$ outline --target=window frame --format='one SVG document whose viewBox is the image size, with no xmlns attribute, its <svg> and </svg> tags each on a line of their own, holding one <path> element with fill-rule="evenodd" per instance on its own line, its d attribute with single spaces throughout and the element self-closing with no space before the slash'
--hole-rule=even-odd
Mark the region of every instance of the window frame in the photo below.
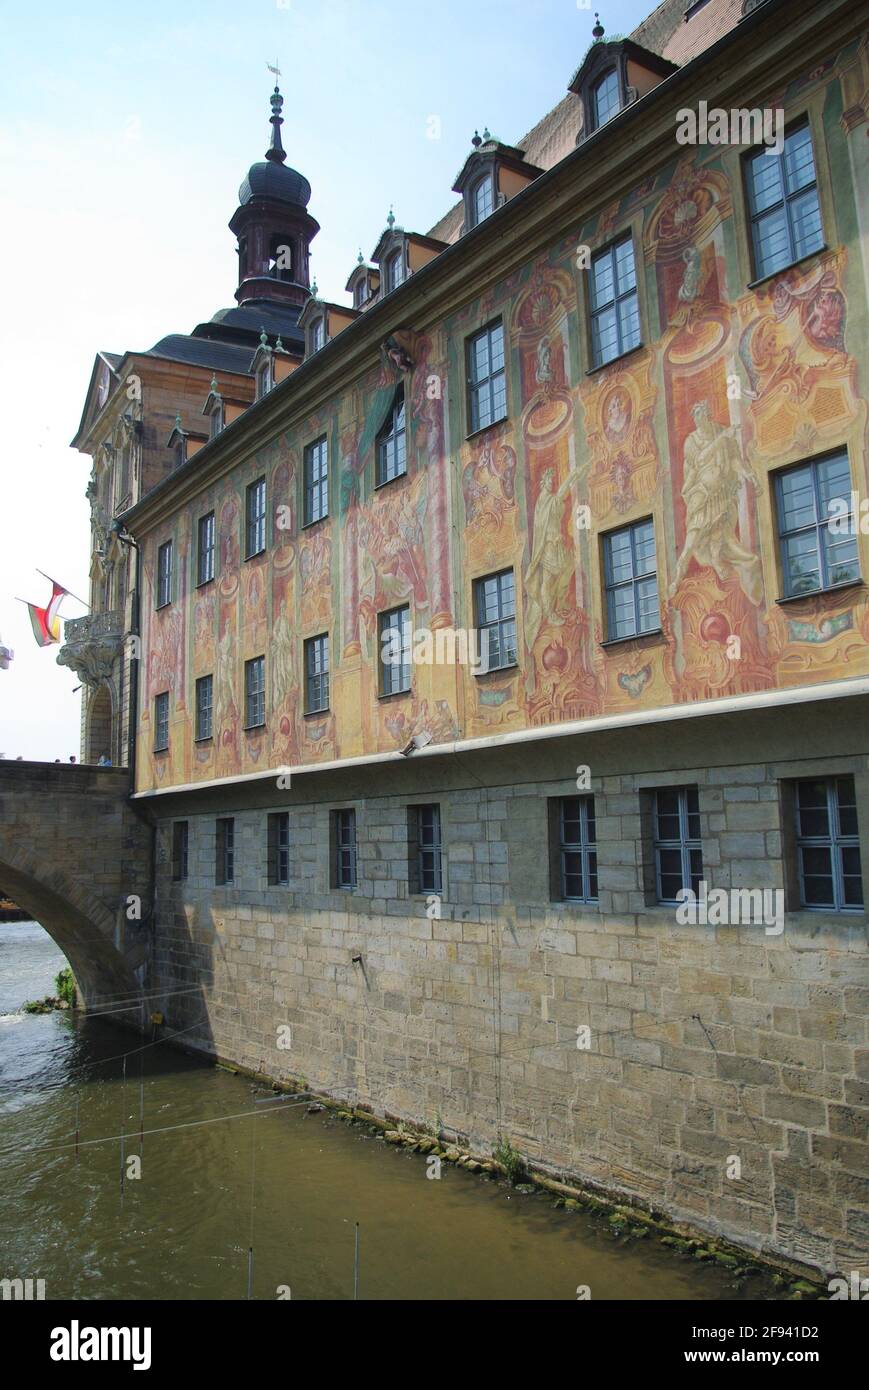
<svg viewBox="0 0 869 1390">
<path fill-rule="evenodd" d="M 155 607 L 159 610 L 170 605 L 173 600 L 174 558 L 174 544 L 171 538 L 159 545 L 157 552 L 157 601 Z M 168 557 L 168 564 L 164 564 L 163 556 Z"/>
<path fill-rule="evenodd" d="M 652 794 L 652 846 L 654 862 L 656 903 L 663 906 L 680 906 L 679 898 L 664 898 L 662 887 L 661 851 L 679 850 L 681 861 L 681 889 L 693 889 L 692 853 L 700 853 L 699 880 L 703 878 L 703 855 L 702 826 L 698 826 L 699 833 L 697 837 L 689 836 L 689 816 L 696 814 L 699 822 L 699 788 L 694 783 L 676 786 L 654 788 Z M 662 837 L 659 832 L 659 798 L 661 794 L 676 792 L 678 798 L 679 838 L 675 840 Z M 688 792 L 693 792 L 697 800 L 697 811 L 688 810 Z"/>
<path fill-rule="evenodd" d="M 802 460 L 776 470 L 772 474 L 775 508 L 775 523 L 782 595 L 782 600 L 795 600 L 833 591 L 862 582 L 862 572 L 859 541 L 859 525 L 848 533 L 853 542 L 856 573 L 854 577 L 835 583 L 829 583 L 829 560 L 822 539 L 822 531 L 826 530 L 829 537 L 830 516 L 824 521 L 819 482 L 821 465 L 835 459 L 844 458 L 847 468 L 849 482 L 848 499 L 848 516 L 853 523 L 855 516 L 852 507 L 854 489 L 850 457 L 847 446 L 806 460 Z M 783 481 L 786 476 L 801 470 L 810 470 L 815 516 L 814 523 L 783 530 L 784 512 Z M 815 534 L 815 552 L 820 582 L 818 586 L 797 592 L 790 589 L 790 568 L 787 551 L 787 543 L 790 538 L 813 530 Z"/>
<path fill-rule="evenodd" d="M 290 820 L 288 811 L 269 813 L 267 825 L 268 882 L 270 886 L 287 887 L 290 881 Z"/>
<path fill-rule="evenodd" d="M 154 699 L 154 738 L 153 753 L 166 753 L 169 748 L 169 690 L 155 694 Z M 161 729 L 165 730 L 163 743 L 157 741 L 161 735 Z"/>
<path fill-rule="evenodd" d="M 606 620 L 606 640 L 603 645 L 643 638 L 661 631 L 661 598 L 658 577 L 656 529 L 653 516 L 647 516 L 605 532 L 601 535 L 603 591 L 603 607 Z M 611 597 L 617 590 L 629 587 L 632 591 L 635 629 L 632 633 L 616 633 L 613 629 L 613 611 L 611 607 Z M 626 532 L 630 535 L 631 557 L 631 577 L 627 580 L 612 580 L 612 538 Z M 639 585 L 654 575 L 657 609 L 657 620 L 654 626 L 645 628 L 639 627 Z M 651 526 L 654 569 L 643 573 L 637 573 L 637 551 L 635 534 L 640 527 Z"/>
<path fill-rule="evenodd" d="M 744 207 L 747 224 L 752 280 L 749 288 L 785 271 L 803 260 L 824 250 L 826 244 L 823 211 L 819 184 L 815 132 L 807 111 L 789 122 L 784 130 L 784 146 L 780 155 L 767 146 L 755 147 L 742 154 L 741 165 Z M 758 224 L 779 208 L 783 208 L 789 258 L 784 264 L 770 269 L 760 264 L 756 231 Z M 788 195 L 784 164 L 788 139 L 802 129 L 807 129 L 811 148 L 814 180 Z M 797 256 L 794 238 L 794 229 L 789 205 L 793 200 L 804 196 L 810 189 L 814 189 L 816 199 L 820 241 L 818 246 Z M 750 174 L 752 163 L 759 158 L 775 158 L 779 166 L 779 178 L 783 196 L 758 213 L 753 212 L 753 187 Z"/>
<path fill-rule="evenodd" d="M 199 518 L 197 524 L 197 587 L 201 587 L 214 581 L 216 568 L 215 562 L 216 550 L 216 525 L 215 512 L 212 510 Z M 206 528 L 207 543 L 203 546 L 203 527 Z"/>
<path fill-rule="evenodd" d="M 618 65 L 613 65 L 594 78 L 589 89 L 589 108 L 592 131 L 600 130 L 612 120 L 623 107 L 623 96 L 621 76 Z M 599 114 L 597 95 L 604 84 L 608 82 L 610 78 L 614 78 L 617 98 L 617 103 L 614 110 L 601 121 Z"/>
<path fill-rule="evenodd" d="M 643 326 L 634 231 L 632 227 L 620 233 L 592 254 L 587 289 L 589 357 L 592 371 L 597 371 L 641 348 L 643 344 Z M 595 324 L 600 317 L 611 309 L 615 310 L 615 320 L 617 351 L 610 357 L 598 357 L 595 338 Z M 611 258 L 613 298 L 595 306 L 595 264 L 606 256 Z M 628 346 L 624 345 L 619 305 L 632 298 L 636 301 L 637 341 Z M 623 244 L 630 244 L 634 283 L 631 289 L 620 291 L 616 253 Z"/>
<path fill-rule="evenodd" d="M 402 285 L 407 280 L 407 268 L 405 263 L 406 255 L 404 243 L 397 246 L 388 253 L 384 263 L 384 274 L 386 293 L 391 293 Z"/>
<path fill-rule="evenodd" d="M 479 174 L 477 178 L 473 181 L 469 190 L 468 204 L 471 216 L 470 221 L 471 229 L 475 228 L 493 214 L 496 209 L 496 199 L 494 169 L 487 169 Z M 487 212 L 479 213 L 477 202 L 478 193 L 484 187 L 488 187 L 490 207 Z"/>
<path fill-rule="evenodd" d="M 467 428 L 468 438 L 509 418 L 509 397 L 507 371 L 507 343 L 503 317 L 499 316 L 468 336 L 465 341 L 465 360 Z M 497 388 L 496 384 L 500 379 L 503 383 L 503 414 L 495 416 L 481 423 L 480 401 L 483 390 L 487 390 L 490 409 L 494 412 Z M 475 344 L 483 338 L 487 338 L 487 373 L 476 379 L 474 375 L 476 358 Z M 500 332 L 502 364 L 498 369 L 492 371 L 492 337 L 496 328 Z"/>
<path fill-rule="evenodd" d="M 375 445 L 375 487 L 379 488 L 407 475 L 407 423 L 405 394 L 403 385 L 398 385 L 386 420 L 377 434 Z M 397 467 L 393 473 L 389 471 L 390 465 L 389 457 L 390 448 Z M 400 452 L 401 467 L 398 467 L 398 458 Z"/>
<path fill-rule="evenodd" d="M 358 886 L 358 846 L 356 812 L 355 807 L 335 808 L 331 814 L 332 822 L 333 888 L 339 891 L 355 891 Z M 342 856 L 347 855 L 346 861 Z"/>
<path fill-rule="evenodd" d="M 195 698 L 194 707 L 195 730 L 194 735 L 194 742 L 205 742 L 213 740 L 213 673 L 206 673 L 196 679 L 194 693 Z M 209 698 L 204 707 L 200 697 L 207 681 L 208 683 Z M 202 716 L 205 709 L 207 713 L 207 732 L 203 732 Z"/>
<path fill-rule="evenodd" d="M 558 874 L 559 902 L 586 905 L 597 905 L 599 901 L 598 854 L 596 835 L 596 816 L 594 795 L 590 792 L 578 795 L 557 798 Z M 583 894 L 579 896 L 567 893 L 568 873 L 566 863 L 568 855 L 579 855 L 580 859 Z M 577 803 L 580 815 L 575 819 L 580 828 L 578 841 L 567 840 L 565 830 L 565 810 L 568 803 Z M 597 890 L 591 893 L 591 881 L 593 877 Z M 593 871 L 591 867 L 592 857 L 594 861 Z"/>
<path fill-rule="evenodd" d="M 305 682 L 305 715 L 316 715 L 328 712 L 330 705 L 331 690 L 330 649 L 329 633 L 325 632 L 305 639 L 303 647 Z M 320 698 L 323 699 L 323 690 L 325 686 L 325 703 L 313 704 L 311 700 L 312 682 L 319 682 Z M 325 663 L 319 672 L 311 669 L 312 657 L 316 658 L 318 651 L 321 658 L 325 655 Z"/>
<path fill-rule="evenodd" d="M 215 868 L 215 882 L 217 886 L 232 886 L 235 882 L 235 858 L 234 817 L 217 817 L 215 824 L 216 835 L 215 842 L 216 857 Z"/>
<path fill-rule="evenodd" d="M 246 731 L 265 727 L 266 719 L 266 689 L 265 658 L 264 654 L 244 661 L 245 722 L 244 727 Z M 252 719 L 252 701 L 261 701 L 261 719 Z M 255 673 L 259 673 L 261 679 L 257 684 L 256 688 L 252 688 L 251 678 Z"/>
<path fill-rule="evenodd" d="M 841 914 L 864 914 L 866 909 L 862 880 L 862 862 L 856 784 L 852 773 L 841 773 L 794 779 L 794 820 L 793 825 L 800 910 Z M 806 899 L 803 850 L 822 849 L 829 851 L 833 900 L 832 904 L 809 903 Z M 828 832 L 826 836 L 809 836 L 801 834 L 800 811 L 800 787 L 821 782 L 825 785 Z M 843 851 L 856 849 L 860 868 L 860 883 L 863 899 L 858 905 L 845 902 Z M 841 832 L 841 810 L 837 784 L 843 780 L 850 780 L 853 789 L 855 818 L 858 822 L 856 831 L 852 836 Z"/>
<path fill-rule="evenodd" d="M 329 457 L 328 434 L 324 433 L 304 447 L 302 475 L 303 503 L 302 511 L 303 519 L 303 528 L 314 525 L 328 518 L 330 501 L 329 492 Z M 318 515 L 313 516 L 313 503 L 318 491 L 321 498 L 325 494 L 325 505 Z M 315 458 L 320 472 L 318 477 L 314 479 L 314 466 Z M 314 453 L 322 447 L 322 459 Z"/>
<path fill-rule="evenodd" d="M 264 553 L 266 549 L 267 484 L 265 474 L 247 485 L 245 496 L 245 561 L 251 560 Z M 255 509 L 255 502 L 261 497 L 261 509 Z M 261 544 L 255 544 L 260 540 Z"/>
<path fill-rule="evenodd" d="M 443 844 L 441 807 L 439 803 L 418 803 L 408 808 L 412 816 L 414 889 L 417 895 L 443 895 L 444 880 L 443 869 Z M 430 839 L 425 838 L 427 828 L 424 824 L 424 816 L 431 812 Z M 431 867 L 426 868 L 426 855 L 431 855 Z"/>
<path fill-rule="evenodd" d="M 378 613 L 378 660 L 379 670 L 378 693 L 380 699 L 411 693 L 413 680 L 412 643 L 413 637 L 411 605 L 406 603 Z M 384 659 L 384 632 L 398 630 L 401 635 L 402 659 L 400 663 L 387 663 Z M 407 684 L 392 686 L 392 679 L 400 680 L 406 677 Z M 390 620 L 396 616 L 400 617 L 401 627 L 397 628 Z M 404 627 L 404 619 L 402 615 L 406 615 L 406 634 Z M 398 673 L 394 678 L 392 672 Z"/>
<path fill-rule="evenodd" d="M 475 674 L 480 675 L 517 668 L 519 651 L 518 638 L 515 571 L 511 565 L 500 570 L 476 577 L 473 581 L 473 608 L 476 627 L 480 640 L 481 667 Z M 512 623 L 513 640 L 512 645 L 513 659 L 494 663 L 491 659 L 491 644 L 488 633 L 497 629 L 499 650 L 509 654 L 510 644 L 504 640 L 504 630 Z M 496 590 L 498 613 L 496 618 L 484 621 L 483 616 L 482 598 L 484 585 L 496 580 Z M 509 613 L 504 612 L 502 582 L 508 574 L 512 579 L 513 612 Z M 485 660 L 483 660 L 485 634 Z"/>
</svg>

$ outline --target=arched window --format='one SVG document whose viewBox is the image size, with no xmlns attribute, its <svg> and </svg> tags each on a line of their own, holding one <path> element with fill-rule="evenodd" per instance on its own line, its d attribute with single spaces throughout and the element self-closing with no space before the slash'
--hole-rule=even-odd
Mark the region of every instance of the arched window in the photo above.
<svg viewBox="0 0 869 1390">
<path fill-rule="evenodd" d="M 472 190 L 471 198 L 472 216 L 472 225 L 476 226 L 494 211 L 494 198 L 493 181 L 491 173 L 487 173 L 477 181 Z"/>
<path fill-rule="evenodd" d="M 406 424 L 404 394 L 403 388 L 399 388 L 394 399 L 391 411 L 377 438 L 376 486 L 380 486 L 407 472 L 406 456 Z"/>
<path fill-rule="evenodd" d="M 387 293 L 398 287 L 405 280 L 404 252 L 402 246 L 389 256 L 386 265 L 386 271 Z"/>
<path fill-rule="evenodd" d="M 611 69 L 594 84 L 592 91 L 593 125 L 596 130 L 607 122 L 616 114 L 620 107 L 620 101 L 618 75 L 615 69 Z"/>
</svg>

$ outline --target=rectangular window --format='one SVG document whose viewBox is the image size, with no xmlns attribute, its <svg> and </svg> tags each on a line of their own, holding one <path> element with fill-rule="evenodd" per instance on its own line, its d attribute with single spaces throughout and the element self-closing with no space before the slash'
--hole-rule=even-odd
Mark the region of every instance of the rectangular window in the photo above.
<svg viewBox="0 0 869 1390">
<path fill-rule="evenodd" d="M 781 156 L 769 147 L 746 156 L 744 167 L 751 232 L 755 277 L 761 279 L 780 271 L 823 247 L 823 233 L 810 126 L 806 120 L 786 135 Z"/>
<path fill-rule="evenodd" d="M 246 558 L 250 558 L 265 551 L 266 481 L 263 477 L 250 484 L 246 491 Z"/>
<path fill-rule="evenodd" d="M 690 889 L 698 895 L 703 872 L 698 790 L 696 786 L 659 789 L 654 792 L 653 823 L 657 902 L 673 905 L 678 902 L 677 893 L 683 889 Z"/>
<path fill-rule="evenodd" d="M 186 880 L 188 876 L 188 860 L 189 828 L 187 820 L 173 822 L 172 876 L 174 881 Z"/>
<path fill-rule="evenodd" d="M 514 574 L 511 569 L 475 581 L 475 603 L 477 625 L 479 632 L 482 671 L 511 667 L 517 663 Z"/>
<path fill-rule="evenodd" d="M 168 749 L 169 743 L 169 692 L 163 692 L 156 695 L 154 705 L 154 751 L 164 751 Z"/>
<path fill-rule="evenodd" d="M 592 256 L 590 284 L 592 359 L 593 366 L 598 367 L 617 358 L 640 345 L 640 319 L 632 237 L 629 235 Z"/>
<path fill-rule="evenodd" d="M 505 418 L 507 414 L 506 371 L 503 323 L 499 320 L 473 336 L 467 342 L 467 369 L 469 433 L 473 433 Z"/>
<path fill-rule="evenodd" d="M 603 536 L 604 552 L 604 574 L 607 620 L 607 639 L 614 641 L 657 630 L 660 626 L 654 530 L 652 519 L 646 519 Z"/>
<path fill-rule="evenodd" d="M 560 901 L 591 903 L 598 901 L 598 889 L 595 805 L 593 796 L 558 798 L 558 886 Z"/>
<path fill-rule="evenodd" d="M 234 883 L 234 818 L 217 818 L 216 825 L 216 857 L 215 876 L 217 885 L 226 885 Z"/>
<path fill-rule="evenodd" d="M 404 394 L 403 387 L 399 389 L 386 422 L 378 435 L 377 446 L 376 485 L 380 486 L 406 473 L 406 423 Z"/>
<path fill-rule="evenodd" d="M 801 905 L 807 908 L 840 911 L 860 911 L 864 905 L 864 900 L 854 778 L 850 775 L 803 780 L 796 783 L 796 835 Z"/>
<path fill-rule="evenodd" d="M 289 882 L 289 812 L 271 813 L 268 818 L 268 878 L 271 885 L 287 886 Z"/>
<path fill-rule="evenodd" d="M 409 843 L 411 855 L 409 878 L 412 892 L 441 894 L 443 887 L 442 864 L 441 817 L 439 804 L 413 806 L 408 808 L 409 824 Z"/>
<path fill-rule="evenodd" d="M 215 554 L 215 516 L 213 511 L 199 519 L 198 526 L 197 575 L 197 584 L 202 585 L 213 580 L 215 576 L 214 558 Z"/>
<path fill-rule="evenodd" d="M 357 885 L 357 859 L 356 820 L 355 809 L 339 809 L 332 812 L 333 887 L 345 890 L 355 889 Z"/>
<path fill-rule="evenodd" d="M 785 469 L 775 475 L 777 515 L 785 597 L 791 597 L 831 588 L 859 580 L 860 570 L 856 534 L 858 527 L 852 508 L 851 476 L 847 452 L 843 450 L 831 456 Z"/>
<path fill-rule="evenodd" d="M 212 739 L 213 687 L 213 676 L 209 674 L 197 679 L 195 688 L 196 702 L 195 725 L 195 740 L 200 741 Z"/>
<path fill-rule="evenodd" d="M 169 604 L 172 598 L 173 545 L 171 539 L 159 547 L 157 561 L 157 607 L 160 608 Z"/>
<path fill-rule="evenodd" d="M 304 449 L 304 524 L 309 525 L 322 519 L 328 515 L 328 453 L 327 438 L 325 435 Z"/>
<path fill-rule="evenodd" d="M 260 656 L 245 662 L 245 728 L 259 727 L 265 724 L 265 670 L 264 657 Z"/>
<path fill-rule="evenodd" d="M 409 691 L 411 687 L 411 628 L 410 607 L 406 605 L 381 614 L 378 618 L 381 666 L 381 695 L 389 695 Z"/>
<path fill-rule="evenodd" d="M 306 693 L 305 713 L 317 713 L 328 710 L 330 697 L 329 638 L 326 633 L 306 640 L 304 645 Z"/>
</svg>

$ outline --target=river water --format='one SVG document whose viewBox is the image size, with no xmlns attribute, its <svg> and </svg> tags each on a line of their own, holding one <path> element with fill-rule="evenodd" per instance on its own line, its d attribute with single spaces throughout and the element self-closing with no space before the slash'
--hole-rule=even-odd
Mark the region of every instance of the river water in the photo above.
<svg viewBox="0 0 869 1390">
<path fill-rule="evenodd" d="M 54 993 L 54 977 L 65 961 L 51 940 L 36 923 L 0 924 L 0 1277 L 43 1278 L 48 1299 L 231 1299 L 252 1298 L 341 1299 L 353 1298 L 355 1223 L 360 1223 L 359 1298 L 573 1300 L 583 1284 L 595 1299 L 754 1299 L 776 1297 L 768 1277 L 755 1274 L 736 1289 L 731 1272 L 672 1253 L 653 1237 L 621 1244 L 603 1219 L 558 1209 L 548 1199 L 443 1165 L 440 1180 L 429 1180 L 424 1157 L 387 1146 L 362 1129 L 270 1096 L 249 1081 L 161 1044 L 142 1049 L 138 1037 L 104 1020 L 81 1020 L 68 1013 L 25 1015 L 21 1003 Z M 141 1177 L 131 1174 L 130 1156 L 141 1158 Z M 145 1139 L 139 1140 L 143 1103 Z"/>
</svg>

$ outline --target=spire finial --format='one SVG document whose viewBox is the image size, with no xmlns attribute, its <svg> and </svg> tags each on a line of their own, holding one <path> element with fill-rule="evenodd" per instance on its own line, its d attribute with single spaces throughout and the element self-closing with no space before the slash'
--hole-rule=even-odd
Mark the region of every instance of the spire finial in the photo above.
<svg viewBox="0 0 869 1390">
<path fill-rule="evenodd" d="M 181 416 L 179 411 L 175 418 L 175 427 L 178 432 L 183 432 L 182 421 Z"/>
<path fill-rule="evenodd" d="M 218 392 L 218 382 L 215 374 L 213 374 L 210 385 L 210 389 L 212 393 L 217 394 Z"/>
<path fill-rule="evenodd" d="M 475 149 L 479 148 L 482 143 L 482 139 L 479 134 L 479 132 L 476 128 L 471 142 Z"/>
<path fill-rule="evenodd" d="M 261 346 L 265 348 L 268 346 L 268 340 L 266 332 L 264 326 L 261 327 L 260 342 Z"/>
<path fill-rule="evenodd" d="M 360 247 L 358 252 L 357 263 L 360 265 L 364 264 L 364 259 L 363 254 Z"/>
<path fill-rule="evenodd" d="M 318 287 L 317 283 L 316 278 L 313 278 L 311 286 L 311 293 L 313 298 L 316 299 L 318 296 Z"/>
<path fill-rule="evenodd" d="M 280 92 L 277 79 L 280 75 L 280 70 L 276 60 L 276 65 L 267 64 L 267 69 L 275 75 L 275 86 L 274 91 L 270 98 L 272 113 L 269 119 L 272 126 L 272 133 L 269 147 L 265 155 L 266 160 L 281 164 L 286 160 L 286 153 L 283 148 L 281 139 L 280 128 L 283 122 L 281 114 L 283 103 L 283 98 Z"/>
<path fill-rule="evenodd" d="M 284 352 L 285 350 L 279 333 L 275 346 L 275 350 L 278 352 Z"/>
<path fill-rule="evenodd" d="M 595 24 L 592 31 L 594 40 L 599 41 L 604 35 L 605 31 L 603 26 L 600 21 L 599 14 L 595 11 Z"/>
<path fill-rule="evenodd" d="M 392 204 L 391 203 L 388 216 L 386 220 L 388 228 L 391 231 L 395 223 L 395 218 Z"/>
<path fill-rule="evenodd" d="M 486 125 L 483 132 L 483 141 L 488 142 L 492 138 L 489 130 Z"/>
</svg>

